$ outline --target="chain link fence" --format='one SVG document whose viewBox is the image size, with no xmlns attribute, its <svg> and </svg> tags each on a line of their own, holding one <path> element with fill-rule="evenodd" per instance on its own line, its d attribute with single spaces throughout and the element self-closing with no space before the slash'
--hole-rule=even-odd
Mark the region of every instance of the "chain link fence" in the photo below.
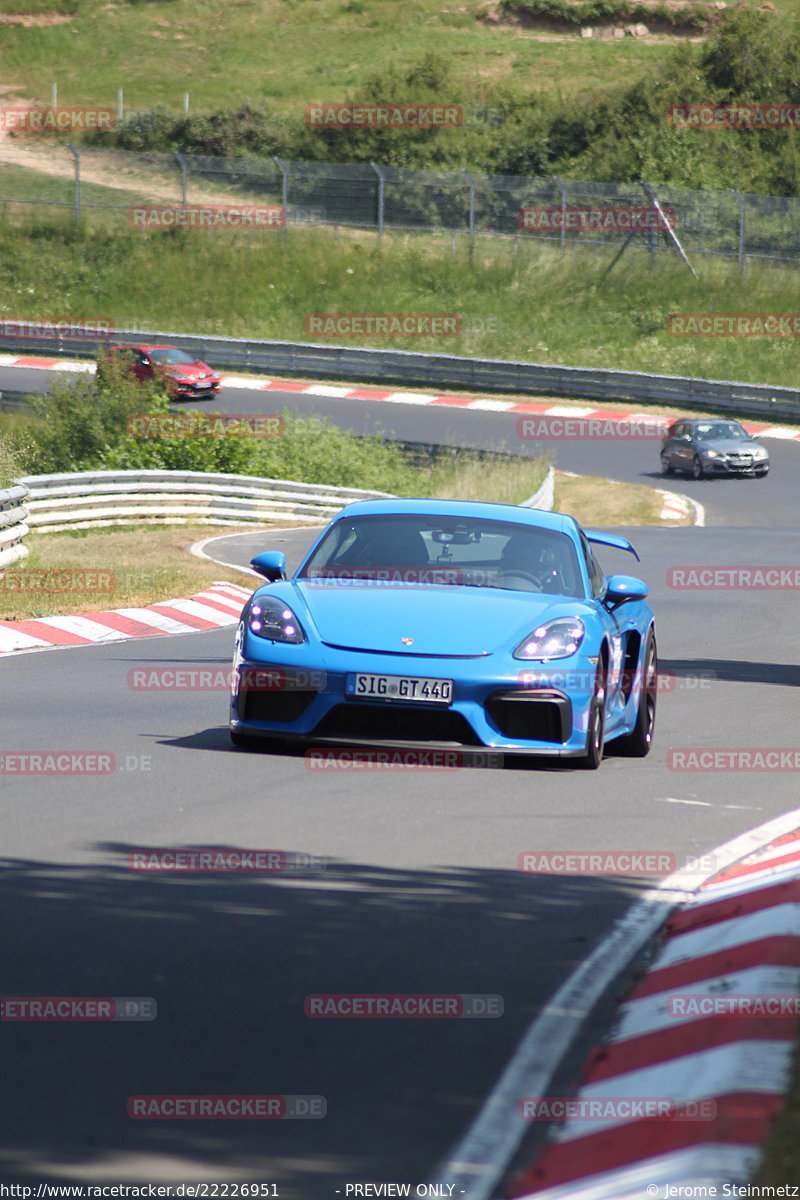
<svg viewBox="0 0 800 1200">
<path fill-rule="evenodd" d="M 736 259 L 742 268 L 748 259 L 800 260 L 800 199 L 722 191 L 702 191 L 629 183 L 605 183 L 545 177 L 528 177 L 394 167 L 380 164 L 348 164 L 290 161 L 277 158 L 203 156 L 54 146 L 26 148 L 4 145 L 0 159 L 0 216 L 21 225 L 60 214 L 66 221 L 79 217 L 94 224 L 134 224 L 130 214 L 135 206 L 183 208 L 272 205 L 281 210 L 282 220 L 273 224 L 284 235 L 293 225 L 316 224 L 373 230 L 379 238 L 388 230 L 450 233 L 459 234 L 512 238 L 514 251 L 521 242 L 550 242 L 566 252 L 582 245 L 621 248 L 629 243 L 654 255 L 676 249 L 658 225 L 634 231 L 601 215 L 626 210 L 651 211 L 653 196 L 664 209 L 687 256 L 716 255 Z"/>
</svg>

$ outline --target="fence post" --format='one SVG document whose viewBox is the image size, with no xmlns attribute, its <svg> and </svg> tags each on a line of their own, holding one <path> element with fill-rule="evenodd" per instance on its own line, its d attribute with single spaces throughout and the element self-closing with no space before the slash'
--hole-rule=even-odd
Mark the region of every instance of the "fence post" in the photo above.
<svg viewBox="0 0 800 1200">
<path fill-rule="evenodd" d="M 282 197 L 281 202 L 282 210 L 281 237 L 285 242 L 288 216 L 288 192 L 289 170 L 288 164 L 284 164 L 278 156 L 273 156 L 274 160 L 282 174 Z"/>
<path fill-rule="evenodd" d="M 738 256 L 737 260 L 739 269 L 743 270 L 746 264 L 745 243 L 746 221 L 746 210 L 743 196 L 737 189 L 731 189 L 739 205 L 739 223 L 738 246 Z"/>
<path fill-rule="evenodd" d="M 472 258 L 474 250 L 475 238 L 475 203 L 476 187 L 474 178 L 470 172 L 465 169 L 461 169 L 468 182 L 470 191 L 469 223 L 470 245 L 470 257 Z"/>
<path fill-rule="evenodd" d="M 377 236 L 379 243 L 382 239 L 384 225 L 385 179 L 382 168 L 372 161 L 370 165 L 375 172 L 378 178 L 377 226 Z"/>
<path fill-rule="evenodd" d="M 562 256 L 565 252 L 566 234 L 566 220 L 567 192 L 565 184 L 554 174 L 552 178 L 561 192 L 561 210 L 562 214 L 560 236 L 560 245 Z"/>
<path fill-rule="evenodd" d="M 182 207 L 185 208 L 187 203 L 187 165 L 184 157 L 179 151 L 173 151 L 173 154 L 178 164 L 181 171 L 181 197 Z"/>
<path fill-rule="evenodd" d="M 123 87 L 118 87 L 117 106 L 117 120 L 122 125 L 124 114 Z"/>
<path fill-rule="evenodd" d="M 185 91 L 183 98 L 183 110 L 185 115 L 188 115 L 189 111 L 189 93 Z"/>
<path fill-rule="evenodd" d="M 67 147 L 72 154 L 74 162 L 74 186 L 75 208 L 75 216 L 77 222 L 80 218 L 81 213 L 80 204 L 80 155 L 78 150 L 71 144 L 67 143 Z"/>
<path fill-rule="evenodd" d="M 698 279 L 697 274 L 689 260 L 674 230 L 667 220 L 660 203 L 656 195 L 654 187 L 645 180 L 643 178 L 640 183 L 663 222 L 665 235 L 670 239 L 694 277 Z"/>
<path fill-rule="evenodd" d="M 52 86 L 52 108 L 56 110 L 57 106 L 58 86 L 56 81 L 53 81 Z"/>
</svg>

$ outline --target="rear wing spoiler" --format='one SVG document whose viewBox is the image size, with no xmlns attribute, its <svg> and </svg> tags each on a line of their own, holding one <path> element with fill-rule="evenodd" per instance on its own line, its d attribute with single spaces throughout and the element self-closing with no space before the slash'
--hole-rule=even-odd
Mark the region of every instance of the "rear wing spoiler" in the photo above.
<svg viewBox="0 0 800 1200">
<path fill-rule="evenodd" d="M 584 534 L 589 542 L 608 546 L 629 552 L 636 558 L 638 563 L 640 560 L 639 556 L 631 542 L 627 538 L 612 534 L 598 531 L 584 530 Z"/>
</svg>

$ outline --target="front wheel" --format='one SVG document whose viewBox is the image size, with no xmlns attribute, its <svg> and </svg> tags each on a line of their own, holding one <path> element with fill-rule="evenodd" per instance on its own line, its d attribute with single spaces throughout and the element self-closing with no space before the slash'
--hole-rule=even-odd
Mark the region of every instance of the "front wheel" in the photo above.
<svg viewBox="0 0 800 1200">
<path fill-rule="evenodd" d="M 657 652 L 655 638 L 652 632 L 648 639 L 642 667 L 642 684 L 635 726 L 630 734 L 621 737 L 613 743 L 614 749 L 624 756 L 633 757 L 646 757 L 651 748 L 655 724 L 657 691 Z"/>
<path fill-rule="evenodd" d="M 701 480 L 705 478 L 705 471 L 701 460 L 699 456 L 695 455 L 692 464 L 691 472 L 692 476 L 695 480 Z"/>
<path fill-rule="evenodd" d="M 598 769 L 602 761 L 604 750 L 605 707 L 605 673 L 603 668 L 598 668 L 595 680 L 594 691 L 589 711 L 587 727 L 586 754 L 577 760 L 579 766 L 584 769 L 593 770 Z"/>
<path fill-rule="evenodd" d="M 674 474 L 674 469 L 671 460 L 667 454 L 663 453 L 661 455 L 661 468 L 662 474 L 666 476 Z"/>
</svg>

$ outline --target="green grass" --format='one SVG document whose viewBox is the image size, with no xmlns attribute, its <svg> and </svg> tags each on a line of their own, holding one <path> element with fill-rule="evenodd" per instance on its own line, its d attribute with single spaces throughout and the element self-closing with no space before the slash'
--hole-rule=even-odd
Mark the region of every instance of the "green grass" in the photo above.
<svg viewBox="0 0 800 1200">
<path fill-rule="evenodd" d="M 511 240 L 479 239 L 471 262 L 466 237 L 460 239 L 454 256 L 449 238 L 389 235 L 379 245 L 374 234 L 338 233 L 328 229 L 291 228 L 284 243 L 276 233 L 185 231 L 158 234 L 102 230 L 90 235 L 70 225 L 39 224 L 22 237 L 19 229 L 0 226 L 0 314 L 8 318 L 106 315 L 123 327 L 294 341 L 315 341 L 304 329 L 307 316 L 320 313 L 447 313 L 461 315 L 470 327 L 456 337 L 352 338 L 347 344 L 716 378 L 799 386 L 796 338 L 675 337 L 667 333 L 664 322 L 671 312 L 791 312 L 799 310 L 797 270 L 754 264 L 742 275 L 731 262 L 697 259 L 697 281 L 677 258 L 663 251 L 653 267 L 641 252 L 631 252 L 603 279 L 614 250 L 559 256 L 558 251 L 522 244 L 514 257 Z"/>
<path fill-rule="evenodd" d="M 58 80 L 60 104 L 116 103 L 117 88 L 123 86 L 127 108 L 145 108 L 158 103 L 181 108 L 185 90 L 190 93 L 192 111 L 212 111 L 247 98 L 268 100 L 287 113 L 315 100 L 343 100 L 375 74 L 388 70 L 391 64 L 416 62 L 433 50 L 455 64 L 456 76 L 469 84 L 477 99 L 505 79 L 536 89 L 574 95 L 605 87 L 610 71 L 645 70 L 666 48 L 641 45 L 631 38 L 612 46 L 580 40 L 564 55 L 560 44 L 538 41 L 534 33 L 509 26 L 491 27 L 477 19 L 485 0 L 444 7 L 435 0 L 409 0 L 399 9 L 396 0 L 204 0 L 173 0 L 169 3 L 119 3 L 107 6 L 90 0 L 2 0 L 5 11 L 78 11 L 69 23 L 36 28 L 5 26 L 0 37 L 0 74 L 19 85 L 25 97 L 49 100 L 53 78 Z"/>
</svg>

